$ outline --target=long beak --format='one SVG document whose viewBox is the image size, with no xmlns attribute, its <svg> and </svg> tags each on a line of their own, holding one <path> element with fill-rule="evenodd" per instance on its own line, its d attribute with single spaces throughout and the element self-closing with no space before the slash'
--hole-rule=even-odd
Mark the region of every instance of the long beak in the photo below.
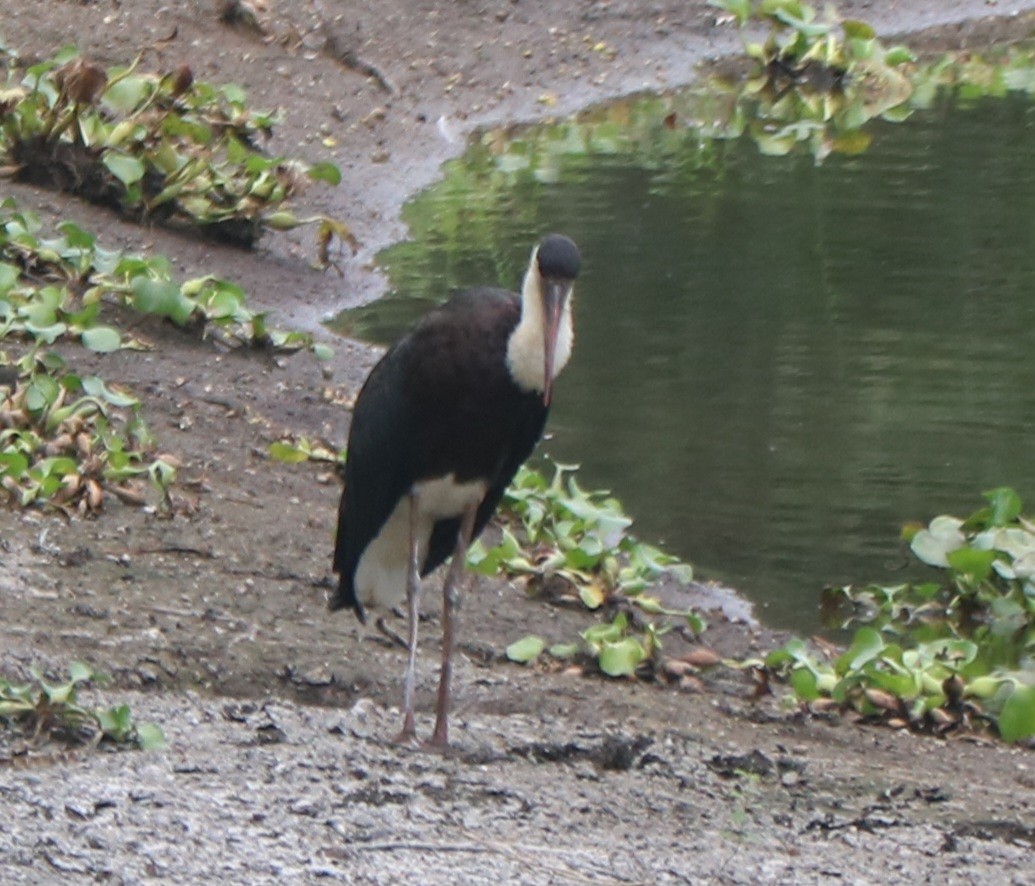
<svg viewBox="0 0 1035 886">
<path fill-rule="evenodd" d="M 554 372 L 554 356 L 560 323 L 564 308 L 572 288 L 571 282 L 547 278 L 543 280 L 542 296 L 544 311 L 544 383 L 543 400 L 545 407 L 550 405 Z"/>
</svg>

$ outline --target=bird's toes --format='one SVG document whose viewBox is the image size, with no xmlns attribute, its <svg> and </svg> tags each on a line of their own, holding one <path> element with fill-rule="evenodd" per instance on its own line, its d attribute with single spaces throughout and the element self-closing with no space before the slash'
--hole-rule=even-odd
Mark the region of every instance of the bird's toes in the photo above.
<svg viewBox="0 0 1035 886">
<path fill-rule="evenodd" d="M 414 748 L 420 748 L 425 744 L 418 740 L 414 728 L 405 727 L 392 738 L 392 743 L 396 745 Z"/>
<path fill-rule="evenodd" d="M 408 648 L 407 642 L 396 632 L 388 625 L 383 616 L 379 616 L 375 623 L 377 629 L 393 644 L 404 648 Z"/>
</svg>

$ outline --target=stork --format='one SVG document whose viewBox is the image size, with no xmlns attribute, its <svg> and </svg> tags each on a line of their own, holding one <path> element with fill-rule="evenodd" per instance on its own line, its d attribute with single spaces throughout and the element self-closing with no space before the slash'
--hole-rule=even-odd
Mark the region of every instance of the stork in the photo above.
<svg viewBox="0 0 1035 886">
<path fill-rule="evenodd" d="M 489 522 L 509 482 L 539 440 L 547 417 L 554 380 L 568 362 L 573 347 L 572 292 L 582 259 L 576 245 L 564 235 L 550 234 L 533 249 L 520 294 L 486 286 L 465 290 L 430 312 L 377 363 L 361 389 L 352 415 L 333 563 L 340 582 L 329 602 L 331 611 L 351 607 L 364 624 L 367 607 L 393 608 L 406 599 L 408 620 L 408 657 L 404 681 L 404 719 L 398 741 L 415 740 L 414 700 L 420 580 L 453 555 L 443 587 L 441 667 L 432 746 L 447 747 L 451 676 L 460 580 L 468 547 Z"/>
</svg>

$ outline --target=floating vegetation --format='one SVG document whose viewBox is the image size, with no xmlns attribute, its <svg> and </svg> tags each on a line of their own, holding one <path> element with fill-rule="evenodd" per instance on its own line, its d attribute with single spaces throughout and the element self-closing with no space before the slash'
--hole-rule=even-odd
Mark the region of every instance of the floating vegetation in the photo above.
<svg viewBox="0 0 1035 886">
<path fill-rule="evenodd" d="M 1003 487 L 985 494 L 989 503 L 966 520 L 940 515 L 926 527 L 909 529 L 910 548 L 922 562 L 941 571 L 940 580 L 917 584 L 839 588 L 828 592 L 827 609 L 841 614 L 836 626 L 857 629 L 847 651 L 818 650 L 798 638 L 766 656 L 763 666 L 787 681 L 798 699 L 816 709 L 854 710 L 864 717 L 898 727 L 943 734 L 951 730 L 992 725 L 1007 742 L 1035 737 L 1035 524 L 1021 515 L 1021 501 L 1014 491 Z"/>
<path fill-rule="evenodd" d="M 68 50 L 24 70 L 12 69 L 0 90 L 0 163 L 11 178 L 71 192 L 92 202 L 108 206 L 133 219 L 154 221 L 200 231 L 228 242 L 250 247 L 266 229 L 285 230 L 304 224 L 317 224 L 322 263 L 329 262 L 329 245 L 335 237 L 355 247 L 354 237 L 342 222 L 323 216 L 299 219 L 284 204 L 310 181 L 338 184 L 341 172 L 332 163 L 307 164 L 298 160 L 264 154 L 259 148 L 279 119 L 275 113 L 249 109 L 243 89 L 232 85 L 218 86 L 196 80 L 186 64 L 164 74 L 141 71 L 141 55 L 129 66 L 104 69 Z"/>
<path fill-rule="evenodd" d="M 745 51 L 757 69 L 747 82 L 731 86 L 718 79 L 712 82 L 719 102 L 728 102 L 719 136 L 724 138 L 748 132 L 763 153 L 783 155 L 800 142 L 808 143 L 818 160 L 832 152 L 857 153 L 869 146 L 870 138 L 863 128 L 868 121 L 899 107 L 911 97 L 914 88 L 906 66 L 916 58 L 906 46 L 885 47 L 869 24 L 855 20 L 839 21 L 831 10 L 821 17 L 810 5 L 793 0 L 763 0 L 753 5 L 747 0 L 711 0 L 711 4 L 732 14 L 740 26 L 757 19 L 769 25 L 770 33 L 764 42 L 747 42 Z"/>
<path fill-rule="evenodd" d="M 680 581 L 692 581 L 692 568 L 675 557 L 637 540 L 628 530 L 634 521 L 622 511 L 620 502 L 605 491 L 586 492 L 579 487 L 575 475 L 578 466 L 553 464 L 553 478 L 549 478 L 542 472 L 522 465 L 504 496 L 500 507 L 504 516 L 502 541 L 489 549 L 480 543 L 472 546 L 471 566 L 490 575 L 501 571 L 512 576 L 527 576 L 533 589 L 540 587 L 547 576 L 563 580 L 588 609 L 597 609 L 619 593 L 648 611 L 653 605 L 644 594 L 649 585 L 668 574 Z M 524 550 L 533 552 L 531 557 L 522 555 Z"/>
</svg>

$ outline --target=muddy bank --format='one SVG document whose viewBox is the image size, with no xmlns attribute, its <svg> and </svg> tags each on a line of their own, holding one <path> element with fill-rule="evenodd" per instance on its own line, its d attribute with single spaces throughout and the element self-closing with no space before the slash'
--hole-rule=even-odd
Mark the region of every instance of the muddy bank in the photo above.
<svg viewBox="0 0 1035 886">
<path fill-rule="evenodd" d="M 97 356 L 67 349 L 72 365 L 129 383 L 145 399 L 147 420 L 164 448 L 182 458 L 181 508 L 170 518 L 114 505 L 98 520 L 65 524 L 46 514 L 0 511 L 0 674 L 82 658 L 115 675 L 110 701 L 129 700 L 138 718 L 160 722 L 171 742 L 162 753 L 59 753 L 7 744 L 0 748 L 0 838 L 11 882 L 201 880 L 217 872 L 239 882 L 398 882 L 804 882 L 1033 882 L 1030 864 L 1035 778 L 1031 754 L 982 741 L 945 742 L 806 717 L 767 698 L 756 702 L 741 675 L 724 671 L 675 689 L 535 672 L 502 661 L 504 646 L 526 632 L 566 640 L 589 623 L 583 613 L 548 606 L 503 583 L 479 582 L 464 611 L 454 756 L 446 758 L 384 744 L 396 727 L 402 656 L 390 643 L 323 608 L 338 487 L 327 469 L 272 465 L 262 453 L 283 429 L 343 442 L 350 401 L 375 354 L 361 345 L 341 345 L 329 380 L 310 359 L 228 353 L 154 325 L 154 351 Z M 142 229 L 49 193 L 3 186 L 50 218 L 73 218 L 118 246 L 169 253 L 182 274 L 211 272 L 239 281 L 283 322 L 306 323 L 376 293 L 381 281 L 369 262 L 377 248 L 404 235 L 398 214 L 404 196 L 431 180 L 474 125 L 564 113 L 612 95 L 685 83 L 699 61 L 735 49 L 739 37 L 704 3 L 318 3 L 276 5 L 263 33 L 219 23 L 217 3 L 84 4 L 7 0 L 3 34 L 22 53 L 45 56 L 72 39 L 101 62 L 126 62 L 146 43 L 164 67 L 187 61 L 201 78 L 244 83 L 256 104 L 286 108 L 273 149 L 341 163 L 346 181 L 338 190 L 310 189 L 300 210 L 346 217 L 364 246 L 339 277 L 309 270 L 306 236 L 271 238 L 252 254 Z M 973 16 L 1035 10 L 1035 4 L 874 2 L 842 5 L 887 33 L 941 24 L 941 42 L 965 39 Z M 773 642 L 762 630 L 715 614 L 710 641 L 724 655 L 745 656 Z M 438 634 L 432 581 L 420 668 L 420 729 L 429 730 Z M 358 58 L 382 74 L 380 82 L 356 67 Z"/>
</svg>

